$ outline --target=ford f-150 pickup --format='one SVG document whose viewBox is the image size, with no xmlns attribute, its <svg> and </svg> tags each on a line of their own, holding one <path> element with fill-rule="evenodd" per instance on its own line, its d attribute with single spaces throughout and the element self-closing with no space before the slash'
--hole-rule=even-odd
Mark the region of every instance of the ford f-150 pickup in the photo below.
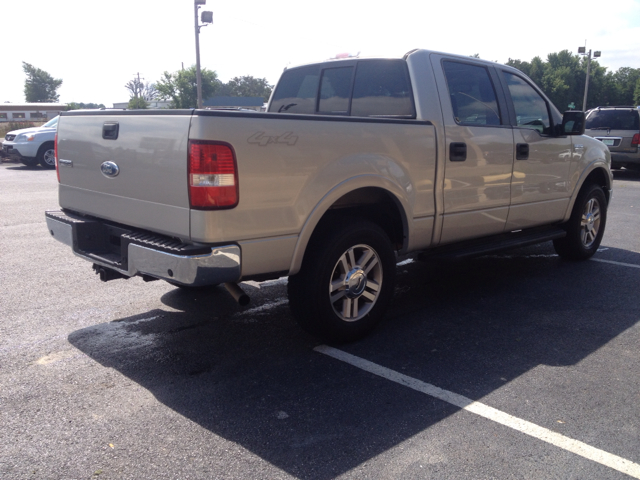
<svg viewBox="0 0 640 480">
<path fill-rule="evenodd" d="M 182 287 L 224 284 L 236 298 L 244 298 L 236 282 L 288 275 L 289 304 L 297 322 L 311 334 L 332 341 L 350 341 L 368 334 L 382 318 L 394 292 L 395 255 L 421 251 L 421 256 L 464 257 L 551 240 L 560 257 L 585 260 L 596 252 L 604 232 L 612 182 L 609 150 L 600 142 L 584 135 L 584 112 L 559 112 L 531 80 L 514 68 L 482 60 L 417 49 L 397 59 L 342 59 L 285 69 L 272 95 L 266 113 L 199 110 L 65 112 L 59 120 L 56 148 L 60 211 L 46 212 L 47 225 L 54 238 L 70 246 L 75 254 L 90 262 L 102 280 L 140 276 L 147 280 L 160 279 Z"/>
</svg>

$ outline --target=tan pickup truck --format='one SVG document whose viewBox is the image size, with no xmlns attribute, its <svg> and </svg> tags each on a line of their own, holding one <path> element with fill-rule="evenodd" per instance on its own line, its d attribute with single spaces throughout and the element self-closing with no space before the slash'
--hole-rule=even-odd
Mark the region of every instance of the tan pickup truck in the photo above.
<svg viewBox="0 0 640 480">
<path fill-rule="evenodd" d="M 584 112 L 565 112 L 564 117 L 526 76 L 511 67 L 472 58 L 416 49 L 397 59 L 343 59 L 285 69 L 265 113 L 201 110 L 63 112 L 59 122 L 56 145 L 60 211 L 46 212 L 48 229 L 56 239 L 70 246 L 75 254 L 91 262 L 102 280 L 143 276 L 146 280 L 161 279 L 182 287 L 223 284 L 238 298 L 240 281 L 287 276 L 291 310 L 302 328 L 324 339 L 347 342 L 364 336 L 382 319 L 393 294 L 396 255 L 421 251 L 425 255 L 462 257 L 552 240 L 558 254 L 568 259 L 586 259 L 596 252 L 604 231 L 612 181 L 609 150 L 600 142 L 584 135 Z"/>
</svg>

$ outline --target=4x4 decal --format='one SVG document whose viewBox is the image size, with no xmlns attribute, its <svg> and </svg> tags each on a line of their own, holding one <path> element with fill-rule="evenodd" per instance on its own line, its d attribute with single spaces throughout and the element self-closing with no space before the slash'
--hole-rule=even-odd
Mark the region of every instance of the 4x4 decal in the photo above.
<svg viewBox="0 0 640 480">
<path fill-rule="evenodd" d="M 298 139 L 298 136 L 293 134 L 293 132 L 286 132 L 278 136 L 272 136 L 264 135 L 264 132 L 257 132 L 249 137 L 247 142 L 250 144 L 257 144 L 261 146 L 265 146 L 269 144 L 286 144 L 290 146 L 295 145 Z"/>
</svg>

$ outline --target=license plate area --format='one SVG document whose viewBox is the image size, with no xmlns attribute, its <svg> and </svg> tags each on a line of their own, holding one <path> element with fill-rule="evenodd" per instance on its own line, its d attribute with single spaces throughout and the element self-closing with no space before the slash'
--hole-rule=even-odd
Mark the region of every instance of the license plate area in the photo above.
<svg viewBox="0 0 640 480">
<path fill-rule="evenodd" d="M 618 137 L 595 137 L 596 139 L 600 141 L 605 145 L 609 147 L 615 147 L 619 146 L 622 140 L 622 138 Z"/>
<path fill-rule="evenodd" d="M 127 245 L 123 245 L 122 239 L 122 235 L 131 232 L 125 229 L 95 221 L 87 222 L 75 224 L 75 234 L 76 248 L 78 252 L 89 257 L 105 261 L 126 271 L 127 267 Z"/>
</svg>

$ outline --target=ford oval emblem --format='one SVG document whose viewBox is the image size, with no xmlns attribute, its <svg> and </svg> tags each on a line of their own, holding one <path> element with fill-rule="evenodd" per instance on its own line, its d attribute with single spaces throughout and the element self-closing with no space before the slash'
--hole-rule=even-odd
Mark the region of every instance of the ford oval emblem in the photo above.
<svg viewBox="0 0 640 480">
<path fill-rule="evenodd" d="M 100 168 L 102 173 L 106 176 L 110 178 L 116 177 L 119 174 L 120 170 L 118 166 L 115 162 L 110 161 L 106 161 L 101 164 Z"/>
</svg>

